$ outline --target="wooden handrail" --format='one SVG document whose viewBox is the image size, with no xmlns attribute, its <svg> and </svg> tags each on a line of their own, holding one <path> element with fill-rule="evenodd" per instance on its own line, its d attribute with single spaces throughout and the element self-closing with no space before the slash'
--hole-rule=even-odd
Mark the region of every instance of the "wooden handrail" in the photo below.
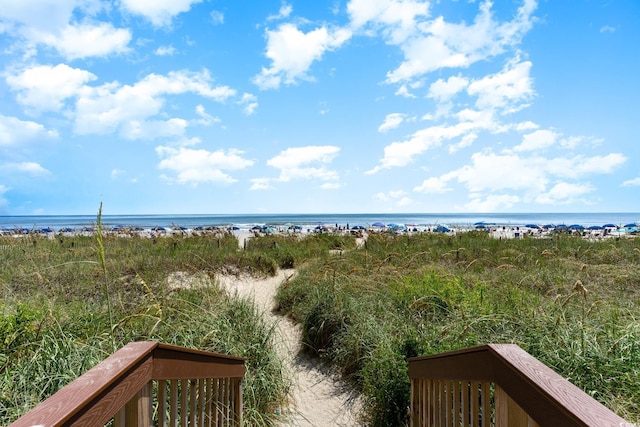
<svg viewBox="0 0 640 427">
<path fill-rule="evenodd" d="M 495 388 L 495 399 L 504 392 L 511 399 L 529 416 L 528 424 L 543 426 L 621 427 L 630 424 L 515 344 L 491 344 L 468 349 L 408 359 L 409 365 L 409 375 L 412 381 L 412 425 L 441 425 L 437 423 L 416 422 L 415 418 L 424 410 L 414 406 L 422 404 L 416 396 L 422 397 L 436 395 L 435 388 L 430 385 L 420 385 L 420 390 L 414 390 L 413 383 L 422 379 L 449 382 L 443 389 L 452 396 L 457 386 L 478 390 L 478 384 L 492 383 Z M 495 409 L 495 425 L 517 425 L 500 419 L 500 411 Z M 459 386 L 460 381 L 475 382 L 473 386 Z M 480 417 L 485 424 L 490 414 L 486 414 Z M 434 418 L 430 415 L 421 418 Z M 444 412 L 453 412 L 449 408 Z"/>
<path fill-rule="evenodd" d="M 10 425 L 10 427 L 89 426 L 104 425 L 141 392 L 149 394 L 146 390 L 151 381 L 225 378 L 236 379 L 238 386 L 234 387 L 235 398 L 240 400 L 235 402 L 236 410 L 241 410 L 241 391 L 238 383 L 245 373 L 245 359 L 216 353 L 199 351 L 155 342 L 131 342 L 73 381 Z"/>
</svg>

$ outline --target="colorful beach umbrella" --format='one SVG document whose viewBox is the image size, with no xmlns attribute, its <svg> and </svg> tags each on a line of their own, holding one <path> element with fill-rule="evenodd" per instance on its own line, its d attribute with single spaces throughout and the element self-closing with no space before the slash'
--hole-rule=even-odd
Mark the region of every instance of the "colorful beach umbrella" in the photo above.
<svg viewBox="0 0 640 427">
<path fill-rule="evenodd" d="M 385 227 L 385 224 L 381 222 L 375 222 L 372 224 L 370 224 L 374 227 Z"/>
</svg>

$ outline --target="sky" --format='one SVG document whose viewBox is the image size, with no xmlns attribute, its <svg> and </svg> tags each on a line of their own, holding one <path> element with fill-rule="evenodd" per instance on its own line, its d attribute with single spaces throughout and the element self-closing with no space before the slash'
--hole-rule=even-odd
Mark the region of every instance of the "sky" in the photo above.
<svg viewBox="0 0 640 427">
<path fill-rule="evenodd" d="M 106 214 L 425 213 L 541 212 L 639 212 L 640 190 L 640 83 L 640 3 L 636 0 L 290 0 L 0 0 L 0 215 L 94 214 L 102 202 Z"/>
</svg>

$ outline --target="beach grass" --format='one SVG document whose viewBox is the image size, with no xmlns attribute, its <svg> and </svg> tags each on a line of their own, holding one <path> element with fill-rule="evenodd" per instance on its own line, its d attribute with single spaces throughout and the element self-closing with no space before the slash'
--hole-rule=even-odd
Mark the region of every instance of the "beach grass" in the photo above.
<svg viewBox="0 0 640 427">
<path fill-rule="evenodd" d="M 104 236 L 100 245 L 95 237 L 59 237 L 53 240 L 38 236 L 0 239 L 0 424 L 7 424 L 131 340 L 154 340 L 248 358 L 248 374 L 244 383 L 246 425 L 275 425 L 274 409 L 282 405 L 290 386 L 273 346 L 274 325 L 266 323 L 250 301 L 227 295 L 213 283 L 216 273 L 270 276 L 279 268 L 296 268 L 299 274 L 279 287 L 277 308 L 301 324 L 304 350 L 335 368 L 362 396 L 365 406 L 364 420 L 371 426 L 405 426 L 410 395 L 406 358 L 488 343 L 515 343 L 631 422 L 640 423 L 640 239 L 609 239 L 595 242 L 561 234 L 547 239 L 499 240 L 475 231 L 456 235 L 424 234 L 394 236 L 373 232 L 360 250 L 352 236 L 315 234 L 306 237 L 278 235 L 250 238 L 240 251 L 236 237 L 230 235 L 151 238 Z"/>
<path fill-rule="evenodd" d="M 277 298 L 279 309 L 301 323 L 305 348 L 339 370 L 365 397 L 368 424 L 376 426 L 405 425 L 410 394 L 405 358 L 489 343 L 515 343 L 631 422 L 640 422 L 640 309 L 638 297 L 640 290 L 640 242 L 637 238 L 591 242 L 569 236 L 557 236 L 551 239 L 496 240 L 476 231 L 453 236 L 429 234 L 406 236 L 370 235 L 365 249 L 344 252 L 341 256 L 316 258 L 304 265 L 295 279 L 280 288 Z"/>
<path fill-rule="evenodd" d="M 152 340 L 247 358 L 247 374 L 243 384 L 246 425 L 268 426 L 277 424 L 274 408 L 281 407 L 287 396 L 290 381 L 283 376 L 282 362 L 274 348 L 274 325 L 267 323 L 251 301 L 230 296 L 215 284 L 215 274 L 229 270 L 247 270 L 268 274 L 263 265 L 238 264 L 238 243 L 235 237 L 208 238 L 202 237 L 147 239 L 148 238 L 105 236 L 101 239 L 80 236 L 51 239 L 39 236 L 26 236 L 22 238 L 3 238 L 0 242 L 0 409 L 0 426 L 8 424 L 130 341 Z"/>
</svg>

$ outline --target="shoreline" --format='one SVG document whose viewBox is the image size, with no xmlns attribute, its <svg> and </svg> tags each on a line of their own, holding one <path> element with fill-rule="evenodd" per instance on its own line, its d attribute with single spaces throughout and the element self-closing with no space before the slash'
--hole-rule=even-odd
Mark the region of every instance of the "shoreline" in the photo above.
<svg viewBox="0 0 640 427">
<path fill-rule="evenodd" d="M 397 236 L 423 234 L 440 234 L 453 236 L 460 233 L 473 232 L 484 232 L 497 239 L 540 238 L 549 238 L 560 233 L 583 237 L 589 239 L 600 239 L 625 237 L 630 238 L 638 236 L 640 229 L 640 224 L 634 223 L 623 225 L 608 224 L 587 227 L 577 224 L 567 226 L 563 224 L 555 225 L 551 224 L 541 225 L 534 224 L 514 225 L 510 224 L 506 225 L 491 223 L 477 223 L 473 225 L 456 226 L 379 223 L 366 226 L 365 225 L 334 224 L 336 225 L 288 224 L 278 226 L 272 225 L 249 225 L 245 224 L 207 227 L 199 226 L 190 228 L 181 226 L 165 227 L 161 226 L 145 227 L 129 225 L 103 226 L 102 231 L 105 236 L 152 238 L 205 236 L 221 238 L 225 235 L 234 235 L 238 240 L 240 248 L 244 247 L 248 239 L 270 235 L 303 237 L 316 234 L 347 235 L 365 239 L 368 235 L 377 233 Z M 24 227 L 0 228 L 0 237 L 22 238 L 33 236 L 53 239 L 60 237 L 92 237 L 95 233 L 95 227 L 85 226 L 81 228 L 67 227 L 54 228 L 47 226 L 30 228 Z"/>
</svg>

